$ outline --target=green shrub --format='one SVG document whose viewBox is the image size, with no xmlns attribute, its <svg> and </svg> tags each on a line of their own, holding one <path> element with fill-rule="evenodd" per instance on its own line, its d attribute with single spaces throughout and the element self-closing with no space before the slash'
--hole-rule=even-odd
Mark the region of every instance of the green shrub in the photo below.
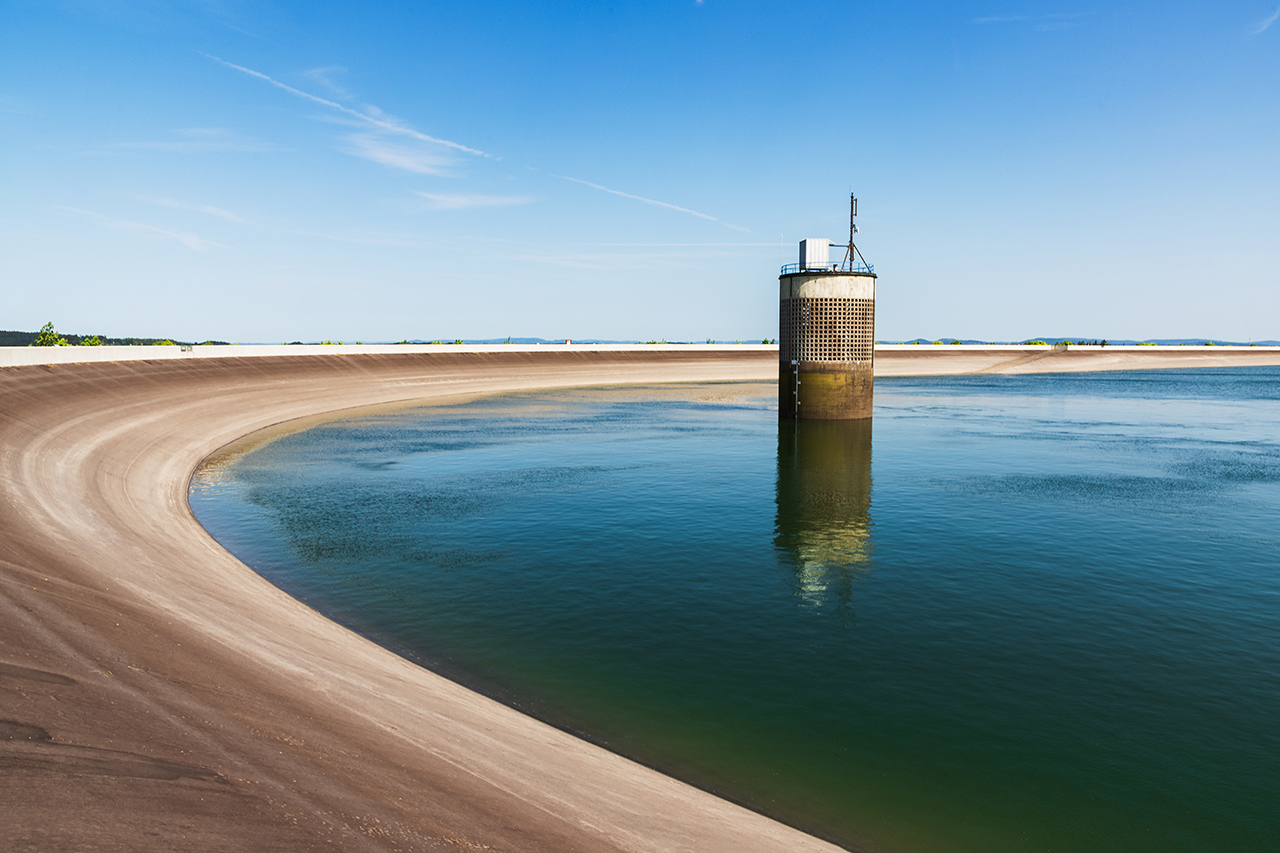
<svg viewBox="0 0 1280 853">
<path fill-rule="evenodd" d="M 68 341 L 56 332 L 52 323 L 48 321 L 39 331 L 35 340 L 28 346 L 69 346 Z"/>
<path fill-rule="evenodd" d="M 82 339 L 80 345 L 83 346 L 101 346 L 102 342 L 99 336 L 93 335 Z"/>
</svg>

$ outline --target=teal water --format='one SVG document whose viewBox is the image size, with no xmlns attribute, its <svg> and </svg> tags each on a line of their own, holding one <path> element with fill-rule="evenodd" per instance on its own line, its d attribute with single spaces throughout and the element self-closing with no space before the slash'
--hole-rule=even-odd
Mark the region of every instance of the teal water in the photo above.
<svg viewBox="0 0 1280 853">
<path fill-rule="evenodd" d="M 205 466 L 192 483 L 191 504 L 199 520 L 231 551 L 291 594 L 403 654 L 595 741 L 851 848 L 890 851 L 1182 851 L 1274 849 L 1280 834 L 1280 369 L 1251 369 L 877 380 L 874 424 L 778 423 L 772 386 L 728 384 L 510 394 L 459 405 L 411 409 L 332 421 Z"/>
</svg>

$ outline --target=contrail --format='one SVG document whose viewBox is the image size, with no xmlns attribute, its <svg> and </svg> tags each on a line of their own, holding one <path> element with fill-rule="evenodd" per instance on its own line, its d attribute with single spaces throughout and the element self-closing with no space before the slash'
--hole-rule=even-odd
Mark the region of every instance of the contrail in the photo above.
<svg viewBox="0 0 1280 853">
<path fill-rule="evenodd" d="M 121 220 L 88 210 L 58 205 L 53 205 L 54 208 L 91 217 L 112 227 L 155 234 L 174 240 L 193 250 L 204 252 L 211 246 L 222 248 L 231 248 L 231 247 L 201 238 L 197 235 L 188 232 L 126 220 Z"/>
<path fill-rule="evenodd" d="M 601 191 L 649 204 L 666 208 L 685 213 L 707 220 L 716 222 L 739 231 L 749 233 L 748 229 L 725 222 L 714 216 L 694 210 L 669 203 L 640 196 L 616 190 L 588 181 L 572 177 L 548 173 L 557 178 L 585 185 Z"/>
<path fill-rule="evenodd" d="M 259 79 L 298 97 L 317 103 L 351 116 L 363 122 L 390 132 L 405 135 L 420 141 L 441 145 L 472 154 L 489 158 L 494 156 L 480 150 L 452 141 L 429 136 L 397 122 L 368 115 L 335 102 L 300 90 L 283 83 L 263 73 L 227 61 L 209 54 L 200 54 L 207 58 L 245 74 Z M 750 233 L 750 229 L 728 223 L 714 216 L 673 204 L 612 189 L 596 183 L 572 177 L 548 173 L 557 178 L 585 185 L 598 190 L 626 198 L 688 214 L 696 217 L 715 222 L 741 232 Z"/>
<path fill-rule="evenodd" d="M 313 95 L 285 84 L 265 74 L 224 60 L 218 57 L 207 54 L 201 54 L 225 66 L 265 81 L 274 86 L 301 98 L 323 105 L 354 117 L 369 124 L 387 131 L 404 135 L 426 142 L 437 144 L 484 157 L 493 157 L 486 152 L 452 141 L 429 136 L 397 122 L 374 117 L 349 108 L 336 102 Z"/>
<path fill-rule="evenodd" d="M 1262 33 L 1275 23 L 1280 17 L 1280 7 L 1278 7 L 1275 13 L 1274 13 L 1264 20 L 1255 25 L 1252 34 L 1256 35 Z"/>
</svg>

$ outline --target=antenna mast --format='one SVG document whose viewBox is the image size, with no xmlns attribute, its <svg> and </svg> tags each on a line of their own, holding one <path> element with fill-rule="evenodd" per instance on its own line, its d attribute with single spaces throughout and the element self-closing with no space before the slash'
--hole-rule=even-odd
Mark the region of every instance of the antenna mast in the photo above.
<svg viewBox="0 0 1280 853">
<path fill-rule="evenodd" d="M 850 222 L 849 239 L 845 257 L 841 267 L 842 271 L 853 272 L 861 269 L 866 270 L 868 266 L 854 242 L 854 235 L 859 232 L 855 220 L 857 213 L 857 199 L 851 192 L 850 199 Z"/>
</svg>

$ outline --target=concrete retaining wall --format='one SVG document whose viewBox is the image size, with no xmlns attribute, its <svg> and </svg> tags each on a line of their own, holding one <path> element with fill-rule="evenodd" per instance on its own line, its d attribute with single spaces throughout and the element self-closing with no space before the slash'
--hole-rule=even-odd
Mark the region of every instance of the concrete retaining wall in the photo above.
<svg viewBox="0 0 1280 853">
<path fill-rule="evenodd" d="M 776 351 L 776 346 L 756 344 L 485 344 L 433 344 L 411 345 L 354 344 L 345 345 L 204 345 L 185 350 L 181 346 L 19 347 L 0 347 L 0 367 L 41 364 L 57 364 L 175 359 L 243 357 L 438 353 L 437 354 L 513 352 L 569 351 L 644 352 L 677 351 L 683 352 Z"/>
</svg>

